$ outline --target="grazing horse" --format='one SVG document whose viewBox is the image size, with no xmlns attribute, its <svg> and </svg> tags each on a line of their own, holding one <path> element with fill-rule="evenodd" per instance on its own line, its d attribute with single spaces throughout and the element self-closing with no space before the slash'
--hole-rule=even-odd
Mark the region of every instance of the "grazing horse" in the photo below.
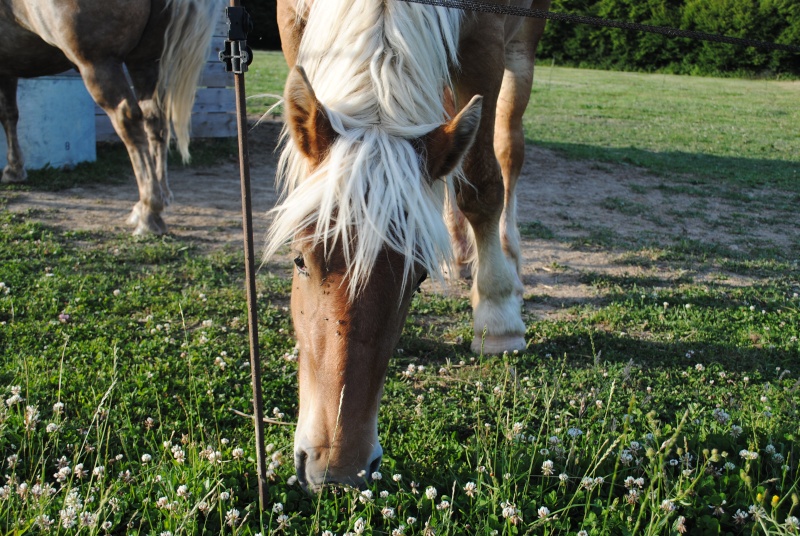
<svg viewBox="0 0 800 536">
<path fill-rule="evenodd" d="M 18 115 L 16 92 L 18 79 L 59 73 L 74 67 L 78 70 L 90 94 L 109 116 L 116 131 L 128 150 L 139 191 L 139 198 L 128 220 L 138 234 L 167 232 L 161 213 L 172 197 L 167 181 L 167 149 L 173 128 L 182 158 L 188 160 L 189 126 L 197 81 L 206 59 L 219 0 L 72 0 L 68 2 L 53 0 L 0 0 L 0 117 L 8 143 L 8 163 L 2 174 L 2 182 L 22 182 L 26 177 L 16 130 Z"/>
<path fill-rule="evenodd" d="M 379 466 L 382 455 L 377 429 L 377 415 L 389 358 L 404 325 L 413 292 L 427 275 L 442 281 L 453 252 L 447 227 L 468 221 L 471 250 L 457 249 L 455 262 L 472 261 L 474 325 L 473 350 L 495 353 L 526 348 L 525 329 L 521 314 L 520 248 L 516 220 L 514 187 L 522 166 L 524 147 L 522 119 L 531 91 L 535 50 L 544 28 L 544 21 L 474 13 L 391 0 L 278 0 L 278 16 L 284 53 L 291 70 L 285 86 L 285 134 L 278 175 L 283 197 L 275 209 L 267 243 L 266 258 L 287 242 L 295 252 L 291 307 L 299 348 L 299 411 L 294 450 L 298 480 L 312 492 L 329 483 L 362 486 Z M 495 3 L 548 9 L 550 0 L 499 0 Z M 446 217 L 454 203 L 461 215 Z"/>
</svg>

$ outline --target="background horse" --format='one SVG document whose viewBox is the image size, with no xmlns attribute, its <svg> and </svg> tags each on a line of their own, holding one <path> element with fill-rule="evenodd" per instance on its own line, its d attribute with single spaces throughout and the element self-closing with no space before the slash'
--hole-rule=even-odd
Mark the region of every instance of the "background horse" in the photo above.
<svg viewBox="0 0 800 536">
<path fill-rule="evenodd" d="M 283 189 L 281 203 L 275 208 L 266 255 L 270 256 L 284 243 L 291 242 L 296 253 L 292 295 L 292 314 L 299 346 L 299 415 L 295 438 L 295 463 L 301 484 L 314 491 L 329 481 L 360 486 L 378 468 L 382 454 L 377 431 L 377 414 L 389 357 L 401 332 L 414 290 L 428 274 L 441 281 L 451 250 L 445 206 L 454 203 L 463 214 L 449 219 L 456 232 L 464 218 L 469 224 L 469 242 L 457 236 L 456 263 L 473 261 L 474 350 L 495 353 L 526 348 L 525 327 L 521 317 L 522 287 L 519 277 L 520 250 L 514 191 L 524 155 L 522 119 L 531 91 L 535 50 L 544 28 L 544 21 L 456 11 L 393 0 L 278 0 L 278 15 L 284 53 L 292 70 L 285 86 L 286 141 L 278 176 Z M 496 3 L 548 9 L 549 0 L 500 0 Z M 440 179 L 455 171 L 456 178 Z"/>
<path fill-rule="evenodd" d="M 173 126 L 179 150 L 184 160 L 188 160 L 189 126 L 197 82 L 206 57 L 219 0 L 74 0 L 70 2 L 51 0 L 0 0 L 0 117 L 8 143 L 8 163 L 2 174 L 2 182 L 19 182 L 25 179 L 24 163 L 16 132 L 18 117 L 16 91 L 18 79 L 59 73 L 74 67 L 79 71 L 90 94 L 109 116 L 116 131 L 128 150 L 139 189 L 139 199 L 130 216 L 129 223 L 136 225 L 135 234 L 164 233 L 167 229 L 160 214 L 172 198 L 167 181 L 167 148 Z M 122 65 L 127 67 L 129 80 Z"/>
</svg>

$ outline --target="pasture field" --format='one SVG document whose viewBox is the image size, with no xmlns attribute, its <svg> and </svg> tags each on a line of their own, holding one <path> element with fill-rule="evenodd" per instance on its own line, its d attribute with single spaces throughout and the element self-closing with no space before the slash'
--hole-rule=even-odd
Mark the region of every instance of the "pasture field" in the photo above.
<svg viewBox="0 0 800 536">
<path fill-rule="evenodd" d="M 291 534 L 482 535 L 797 534 L 800 529 L 800 414 L 800 244 L 797 228 L 799 138 L 790 125 L 711 114 L 711 98 L 697 88 L 751 83 L 775 93 L 761 101 L 777 110 L 785 87 L 797 99 L 799 87 L 776 83 L 678 78 L 683 100 L 698 99 L 689 113 L 721 137 L 718 143 L 703 144 L 690 127 L 615 109 L 611 73 L 540 67 L 533 99 L 558 104 L 571 114 L 528 113 L 528 136 L 538 144 L 589 162 L 582 171 L 619 173 L 635 162 L 652 170 L 646 186 L 632 185 L 628 194 L 590 200 L 609 216 L 590 225 L 520 212 L 526 257 L 551 246 L 581 256 L 608 255 L 614 270 L 599 270 L 589 263 L 536 265 L 558 284 L 571 280 L 588 291 L 579 299 L 564 299 L 555 288 L 539 286 L 525 296 L 528 350 L 496 357 L 471 354 L 470 306 L 462 285 L 444 295 L 427 286 L 417 297 L 390 366 L 378 425 L 385 453 L 380 477 L 366 490 L 330 490 L 317 497 L 304 495 L 293 476 L 291 424 L 296 414 L 296 358 L 288 304 L 290 270 L 282 262 L 262 266 L 258 278 L 261 354 L 271 460 L 269 504 L 258 514 L 252 426 L 249 375 L 241 252 L 176 234 L 160 238 L 133 239 L 128 234 L 58 226 L 37 210 L 17 210 L 18 196 L 52 188 L 48 176 L 33 174 L 32 186 L 0 187 L 0 534 Z M 719 242 L 665 233 L 624 233 L 611 224 L 618 215 L 649 228 L 668 227 L 642 199 L 656 194 L 683 201 L 659 216 L 711 227 L 704 214 L 723 200 L 735 212 L 715 228 Z M 249 93 L 279 93 L 285 68 L 274 53 L 258 53 L 248 81 Z M 118 182 L 130 172 L 122 161 L 115 172 L 88 166 L 81 173 Z M 583 108 L 593 84 L 605 94 L 596 108 Z M 769 228 L 775 242 L 750 240 L 750 228 Z M 666 77 L 635 75 L 640 86 L 657 88 Z M 776 150 L 753 149 L 775 135 Z M 782 108 L 797 125 L 796 105 Z M 212 156 L 193 165 L 211 168 Z"/>
</svg>

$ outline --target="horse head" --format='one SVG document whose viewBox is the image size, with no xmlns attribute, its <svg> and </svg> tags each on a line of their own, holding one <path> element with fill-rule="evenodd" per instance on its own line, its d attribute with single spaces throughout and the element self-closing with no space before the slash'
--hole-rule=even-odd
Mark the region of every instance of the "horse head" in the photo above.
<svg viewBox="0 0 800 536">
<path fill-rule="evenodd" d="M 295 67 L 287 79 L 285 94 L 287 130 L 306 172 L 298 187 L 308 187 L 305 197 L 319 196 L 328 207 L 306 206 L 307 216 L 293 219 L 292 243 L 295 267 L 292 284 L 291 309 L 299 350 L 299 412 L 294 451 L 298 479 L 307 490 L 316 491 L 328 483 L 363 486 L 380 465 L 382 450 L 378 436 L 377 418 L 388 362 L 402 331 L 414 291 L 441 259 L 430 258 L 435 249 L 423 239 L 413 239 L 422 226 L 443 226 L 440 213 L 428 214 L 435 200 L 412 202 L 391 201 L 385 206 L 369 207 L 391 196 L 401 197 L 404 188 L 433 189 L 440 178 L 454 171 L 473 142 L 481 117 L 481 97 L 476 97 L 454 118 L 413 139 L 393 139 L 389 145 L 369 147 L 363 132 L 354 137 L 317 98 L 303 68 Z M 342 150 L 355 159 L 376 158 L 365 165 L 375 173 L 352 186 L 352 178 L 337 176 L 351 173 Z M 297 210 L 304 200 L 290 197 L 282 210 Z M 376 168 L 395 165 L 407 175 L 381 172 Z M 342 190 L 354 187 L 355 193 L 331 195 L 330 189 Z M 408 184 L 384 185 L 388 177 Z M 379 154 L 390 146 L 397 154 Z M 346 150 L 336 147 L 341 143 L 349 144 Z M 423 199 L 416 192 L 409 199 Z"/>
</svg>

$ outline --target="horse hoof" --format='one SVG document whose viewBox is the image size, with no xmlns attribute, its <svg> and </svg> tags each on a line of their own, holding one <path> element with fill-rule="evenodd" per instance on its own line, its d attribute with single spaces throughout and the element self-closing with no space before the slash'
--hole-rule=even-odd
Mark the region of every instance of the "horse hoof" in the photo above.
<svg viewBox="0 0 800 536">
<path fill-rule="evenodd" d="M 504 336 L 495 336 L 487 335 L 483 337 L 476 337 L 473 341 L 471 347 L 472 351 L 479 354 L 501 354 L 505 352 L 523 351 L 527 348 L 527 344 L 523 336 L 514 336 L 510 335 Z"/>
<path fill-rule="evenodd" d="M 167 227 L 160 215 L 154 214 L 143 219 L 139 215 L 137 226 L 133 233 L 134 237 L 135 236 L 162 235 L 167 233 Z"/>
<path fill-rule="evenodd" d="M 3 172 L 0 181 L 5 184 L 12 184 L 25 182 L 27 178 L 27 174 L 24 168 L 19 170 L 11 170 L 10 168 L 6 168 Z"/>
</svg>

